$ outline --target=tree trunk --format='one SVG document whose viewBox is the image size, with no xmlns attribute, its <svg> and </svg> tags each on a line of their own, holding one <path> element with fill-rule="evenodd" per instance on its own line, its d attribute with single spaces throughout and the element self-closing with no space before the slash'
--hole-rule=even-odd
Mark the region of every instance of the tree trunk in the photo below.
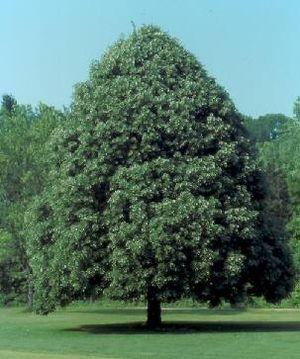
<svg viewBox="0 0 300 359">
<path fill-rule="evenodd" d="M 27 275 L 26 273 L 27 285 L 27 306 L 29 310 L 32 310 L 33 308 L 33 304 L 34 288 L 32 276 L 31 269 L 30 271 L 29 265 L 26 269 Z"/>
<path fill-rule="evenodd" d="M 32 310 L 33 306 L 33 300 L 34 290 L 32 282 L 31 281 L 28 283 L 27 296 L 27 305 L 30 310 Z"/>
<path fill-rule="evenodd" d="M 150 329 L 155 329 L 161 326 L 161 306 L 160 301 L 153 290 L 149 290 L 148 292 L 148 296 L 147 319 L 147 327 Z"/>
</svg>

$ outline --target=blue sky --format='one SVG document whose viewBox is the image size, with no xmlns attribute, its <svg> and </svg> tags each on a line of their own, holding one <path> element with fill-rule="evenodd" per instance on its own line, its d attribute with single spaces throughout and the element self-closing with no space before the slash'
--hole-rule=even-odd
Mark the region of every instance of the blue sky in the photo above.
<svg viewBox="0 0 300 359">
<path fill-rule="evenodd" d="M 158 25 L 179 39 L 185 47 L 195 54 L 209 72 L 227 89 L 239 110 L 244 113 L 255 116 L 271 112 L 291 115 L 293 103 L 300 92 L 300 0 L 127 0 L 0 0 L 0 94 L 7 93 L 13 94 L 19 102 L 35 105 L 40 101 L 59 107 L 70 104 L 74 84 L 87 78 L 89 65 L 93 59 L 99 58 L 108 47 L 122 34 L 129 34 L 132 30 L 131 20 L 138 26 L 148 23 Z"/>
</svg>

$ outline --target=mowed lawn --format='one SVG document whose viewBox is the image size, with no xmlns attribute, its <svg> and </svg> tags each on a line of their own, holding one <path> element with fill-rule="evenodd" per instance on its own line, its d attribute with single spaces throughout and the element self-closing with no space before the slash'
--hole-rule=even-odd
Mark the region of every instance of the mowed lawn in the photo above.
<svg viewBox="0 0 300 359">
<path fill-rule="evenodd" d="M 300 358 L 300 310 L 264 309 L 250 309 L 245 311 L 194 309 L 164 309 L 163 318 L 166 324 L 164 330 L 153 332 L 147 332 L 142 325 L 145 318 L 145 310 L 137 308 L 105 308 L 94 304 L 81 306 L 72 306 L 65 310 L 60 310 L 48 316 L 39 316 L 26 312 L 21 308 L 10 308 L 0 309 L 0 359 L 62 359 L 127 358 L 138 359 L 143 358 L 182 359 L 189 358 L 214 359 L 225 358 L 252 359 L 256 358 L 271 359 L 285 359 Z"/>
</svg>

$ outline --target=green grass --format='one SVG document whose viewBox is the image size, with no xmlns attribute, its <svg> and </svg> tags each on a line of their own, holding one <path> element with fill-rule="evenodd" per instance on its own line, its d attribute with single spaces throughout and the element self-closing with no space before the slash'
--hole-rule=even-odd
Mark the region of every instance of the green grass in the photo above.
<svg viewBox="0 0 300 359">
<path fill-rule="evenodd" d="M 0 359 L 100 359 L 125 358 L 138 359 L 142 358 L 183 359 L 189 358 L 214 359 L 251 359 L 288 359 L 299 358 L 300 348 L 300 310 L 288 309 L 252 309 L 245 311 L 194 309 L 166 309 L 162 315 L 166 325 L 162 330 L 154 332 L 147 332 L 142 324 L 145 317 L 145 310 L 140 308 L 107 308 L 96 304 L 72 306 L 65 310 L 60 310 L 46 317 L 37 316 L 31 313 L 26 312 L 21 308 L 10 308 L 0 309 Z"/>
</svg>

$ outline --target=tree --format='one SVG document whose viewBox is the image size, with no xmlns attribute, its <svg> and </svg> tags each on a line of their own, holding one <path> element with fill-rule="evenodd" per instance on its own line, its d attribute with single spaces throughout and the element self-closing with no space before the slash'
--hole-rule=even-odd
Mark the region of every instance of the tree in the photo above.
<svg viewBox="0 0 300 359">
<path fill-rule="evenodd" d="M 299 279 L 300 257 L 299 245 L 300 231 L 300 189 L 299 185 L 300 181 L 300 168 L 299 163 L 300 153 L 299 149 L 300 131 L 298 111 L 299 99 L 297 99 L 294 105 L 294 117 L 281 122 L 280 129 L 275 136 L 261 136 L 262 130 L 268 128 L 268 123 L 262 123 L 257 119 L 246 118 L 245 122 L 246 126 L 255 142 L 259 151 L 259 158 L 261 166 L 265 169 L 267 182 L 267 196 L 266 205 L 274 209 L 266 215 L 269 219 L 280 231 L 283 235 L 282 229 L 285 227 L 288 232 L 294 260 L 298 276 L 296 288 L 292 294 L 292 302 L 299 304 Z M 267 116 L 262 116 L 259 118 L 264 118 Z M 276 115 L 270 115 L 275 118 Z"/>
<path fill-rule="evenodd" d="M 126 300 L 146 300 L 148 305 L 147 325 L 152 328 L 160 325 L 161 319 L 160 307 L 162 302 L 174 301 L 186 295 L 217 306 L 223 299 L 233 303 L 251 295 L 265 296 L 267 300 L 276 302 L 287 295 L 292 288 L 293 272 L 289 251 L 284 241 L 265 230 L 263 206 L 263 176 L 256 163 L 239 114 L 227 94 L 206 72 L 196 59 L 175 40 L 155 27 L 146 26 L 136 31 L 127 39 L 120 40 L 105 55 L 102 60 L 92 65 L 89 80 L 77 86 L 70 121 L 65 128 L 58 130 L 52 140 L 53 165 L 48 186 L 29 212 L 28 222 L 34 224 L 30 229 L 29 254 L 35 282 L 35 305 L 38 312 L 46 314 L 58 304 L 65 305 L 77 297 L 90 293 L 91 289 L 98 295 L 104 292 L 111 297 Z"/>
<path fill-rule="evenodd" d="M 282 179 L 287 183 L 288 195 L 281 196 L 284 201 L 290 200 L 290 211 L 287 210 L 279 206 L 278 211 L 280 211 L 283 217 L 286 213 L 291 212 L 286 227 L 289 233 L 293 250 L 293 254 L 294 260 L 298 274 L 296 289 L 292 296 L 294 300 L 299 301 L 299 279 L 300 257 L 299 253 L 300 223 L 300 167 L 299 163 L 300 151 L 299 147 L 300 135 L 300 129 L 299 122 L 297 120 L 289 122 L 284 128 L 284 130 L 281 135 L 274 141 L 262 144 L 260 148 L 260 158 L 264 167 L 268 167 L 271 164 L 275 165 L 282 175 Z M 272 180 L 273 184 L 277 182 L 278 173 Z M 274 202 L 276 202 L 276 197 L 274 191 L 273 194 Z M 276 193 L 280 193 L 279 188 Z"/>
<path fill-rule="evenodd" d="M 244 117 L 244 121 L 247 129 L 249 132 L 250 136 L 255 142 L 260 143 L 273 140 L 277 138 L 286 125 L 292 119 L 282 114 L 265 114 L 267 115 L 260 116 L 256 119 L 249 117 Z"/>
<path fill-rule="evenodd" d="M 44 147 L 52 130 L 62 120 L 62 115 L 52 108 L 42 104 L 34 112 L 30 106 L 18 105 L 15 100 L 9 101 L 6 96 L 1 109 L 0 132 L 0 290 L 4 303 L 17 299 L 21 301 L 26 301 L 30 304 L 31 291 L 30 276 L 30 269 L 26 252 L 26 238 L 24 234 L 24 214 L 32 198 L 42 190 L 44 178 L 47 174 L 47 168 L 45 162 L 45 154 Z M 8 103 L 13 103 L 13 110 L 8 108 Z"/>
<path fill-rule="evenodd" d="M 295 119 L 299 121 L 300 121 L 300 98 L 299 96 L 295 102 L 294 107 L 294 111 Z"/>
<path fill-rule="evenodd" d="M 283 172 L 278 165 L 273 162 L 265 164 L 265 178 L 266 182 L 265 184 L 267 189 L 264 204 L 265 221 L 264 221 L 269 229 L 270 230 L 274 231 L 274 235 L 278 238 L 289 238 L 285 229 L 287 225 L 291 219 L 292 213 L 292 208 L 288 186 L 286 179 Z"/>
<path fill-rule="evenodd" d="M 300 151 L 299 145 L 300 137 L 300 126 L 298 121 L 294 121 L 284 128 L 286 129 L 281 136 L 275 141 L 270 143 L 265 143 L 260 150 L 261 154 L 260 156 L 263 163 L 267 164 L 272 162 L 276 164 L 283 174 L 287 182 L 289 194 L 291 200 L 292 210 L 292 216 L 288 226 L 291 232 L 293 238 L 298 239 L 300 238 L 300 174 L 300 167 L 299 163 Z"/>
<path fill-rule="evenodd" d="M 2 111 L 4 111 L 11 115 L 12 114 L 14 109 L 17 105 L 17 102 L 12 95 L 10 95 L 6 94 L 2 96 Z"/>
</svg>

